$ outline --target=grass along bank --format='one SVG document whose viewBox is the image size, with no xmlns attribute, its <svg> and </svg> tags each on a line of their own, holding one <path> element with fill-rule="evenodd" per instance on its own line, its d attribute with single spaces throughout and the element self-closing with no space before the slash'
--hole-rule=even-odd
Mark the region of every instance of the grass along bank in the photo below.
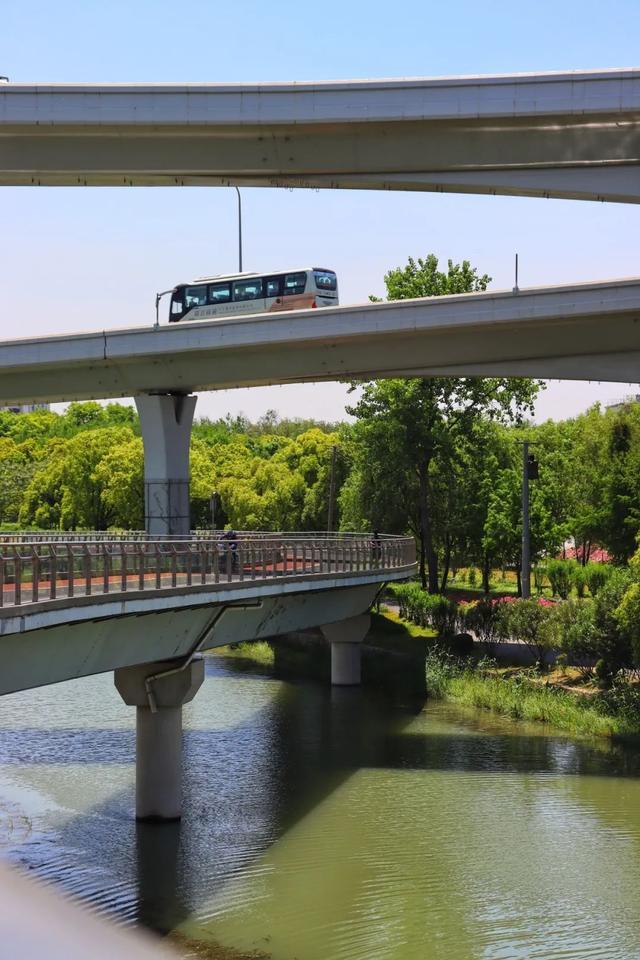
<svg viewBox="0 0 640 960">
<path fill-rule="evenodd" d="M 637 736 L 640 732 L 640 703 L 636 695 L 635 703 L 624 697 L 616 704 L 614 696 L 596 693 L 590 695 L 569 691 L 557 685 L 528 677 L 525 671 L 509 676 L 494 669 L 465 663 L 455 660 L 444 650 L 432 649 L 428 654 L 426 666 L 427 688 L 429 695 L 465 706 L 485 709 L 513 719 L 547 723 L 578 736 Z"/>
<path fill-rule="evenodd" d="M 575 690 L 567 689 L 565 679 L 558 673 L 540 675 L 530 668 L 501 669 L 490 661 L 458 658 L 440 644 L 435 631 L 401 619 L 396 612 L 383 608 L 372 616 L 371 629 L 363 645 L 365 658 L 379 662 L 385 673 L 400 668 L 400 662 L 413 661 L 412 669 L 425 670 L 427 695 L 467 707 L 484 709 L 508 718 L 546 723 L 575 736 L 640 737 L 640 689 L 626 682 L 605 691 L 583 687 Z M 212 653 L 235 659 L 239 666 L 273 668 L 275 663 L 274 649 L 269 642 L 255 641 L 215 649 Z M 285 644 L 286 666 L 295 667 L 296 674 L 321 676 L 314 662 L 319 648 Z"/>
<path fill-rule="evenodd" d="M 427 695 L 464 706 L 484 709 L 509 718 L 547 723 L 577 736 L 636 737 L 640 735 L 640 688 L 625 681 L 603 692 L 591 686 L 567 690 L 567 677 L 561 672 L 539 675 L 533 668 L 500 668 L 490 661 L 456 657 L 438 641 L 434 630 L 401 619 L 396 612 L 384 609 L 372 622 L 372 633 L 406 643 L 422 637 L 427 643 L 425 664 Z"/>
</svg>

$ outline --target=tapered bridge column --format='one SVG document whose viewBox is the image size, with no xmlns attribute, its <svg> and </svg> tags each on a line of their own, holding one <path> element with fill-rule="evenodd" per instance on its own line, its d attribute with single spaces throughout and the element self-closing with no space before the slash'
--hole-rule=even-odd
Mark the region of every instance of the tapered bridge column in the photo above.
<svg viewBox="0 0 640 960">
<path fill-rule="evenodd" d="M 325 637 L 331 644 L 331 684 L 340 686 L 361 684 L 361 644 L 369 629 L 371 616 L 367 613 L 330 624 L 323 625 L 321 629 Z"/>
<path fill-rule="evenodd" d="M 139 665 L 115 670 L 115 686 L 125 703 L 136 708 L 136 819 L 154 821 L 175 820 L 181 818 L 182 804 L 182 705 L 193 698 L 204 680 L 204 661 L 199 655 L 185 667 L 170 661 Z"/>
<path fill-rule="evenodd" d="M 135 398 L 140 421 L 144 447 L 145 511 L 145 528 L 147 533 L 159 536 L 168 535 L 187 535 L 190 531 L 189 471 L 189 454 L 191 430 L 197 397 L 167 393 L 169 394 L 145 394 Z"/>
</svg>

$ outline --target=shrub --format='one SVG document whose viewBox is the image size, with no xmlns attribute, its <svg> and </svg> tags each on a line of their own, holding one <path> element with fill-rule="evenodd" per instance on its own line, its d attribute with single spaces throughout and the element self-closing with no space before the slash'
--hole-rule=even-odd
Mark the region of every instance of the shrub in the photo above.
<svg viewBox="0 0 640 960">
<path fill-rule="evenodd" d="M 567 599 L 573 583 L 573 570 L 575 565 L 575 561 L 567 560 L 554 559 L 547 562 L 547 575 L 551 586 L 552 594 L 558 596 L 562 599 Z"/>
<path fill-rule="evenodd" d="M 602 685 L 608 684 L 611 678 L 611 674 L 607 662 L 601 658 L 597 660 L 594 668 L 594 672 L 597 680 Z"/>
<path fill-rule="evenodd" d="M 585 591 L 588 585 L 586 568 L 578 563 L 574 563 L 572 571 L 573 584 L 575 588 L 578 598 L 583 598 L 585 595 Z"/>
<path fill-rule="evenodd" d="M 561 650 L 571 662 L 579 666 L 589 667 L 593 660 L 598 658 L 600 651 L 599 642 L 599 636 L 595 623 L 595 606 L 592 600 L 568 600 L 562 603 L 556 604 L 553 614 L 555 623 L 554 635 Z"/>
<path fill-rule="evenodd" d="M 541 594 L 544 588 L 544 581 L 547 574 L 546 567 L 541 564 L 535 564 L 532 568 L 534 583 L 534 587 L 537 593 Z"/>
<path fill-rule="evenodd" d="M 626 569 L 614 569 L 594 599 L 594 618 L 597 635 L 597 657 L 605 660 L 614 675 L 619 669 L 631 666 L 633 662 L 632 651 L 632 622 L 623 614 L 624 606 L 623 601 L 628 589 L 632 586 L 631 573 Z"/>
<path fill-rule="evenodd" d="M 475 566 L 470 566 L 468 573 L 468 582 L 470 587 L 475 587 L 477 583 L 477 571 Z"/>
<path fill-rule="evenodd" d="M 494 647 L 500 640 L 497 630 L 497 620 L 499 604 L 484 598 L 472 604 L 460 605 L 461 617 L 461 626 L 465 629 L 472 632 L 483 645 L 489 654 Z"/>
<path fill-rule="evenodd" d="M 532 599 L 519 599 L 508 603 L 502 602 L 497 605 L 497 634 L 506 639 L 513 639 L 524 643 L 540 667 L 544 667 L 547 659 L 548 651 L 552 648 L 554 639 L 554 605 L 542 604 Z"/>
<path fill-rule="evenodd" d="M 593 597 L 597 596 L 598 592 L 606 583 L 613 569 L 610 565 L 601 563 L 589 562 L 584 569 L 588 587 L 590 592 Z"/>
</svg>

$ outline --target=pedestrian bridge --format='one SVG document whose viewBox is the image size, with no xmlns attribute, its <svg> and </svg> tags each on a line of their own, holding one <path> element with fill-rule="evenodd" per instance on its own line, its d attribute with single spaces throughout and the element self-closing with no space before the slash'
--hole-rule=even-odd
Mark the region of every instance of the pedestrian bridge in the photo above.
<svg viewBox="0 0 640 960">
<path fill-rule="evenodd" d="M 413 538 L 365 534 L 238 534 L 232 541 L 212 533 L 193 537 L 109 536 L 90 534 L 65 538 L 22 535 L 0 542 L 0 694 L 114 670 L 116 687 L 127 704 L 137 707 L 136 812 L 143 819 L 175 819 L 181 813 L 182 705 L 192 699 L 204 679 L 202 651 L 234 642 L 262 639 L 317 626 L 331 645 L 331 678 L 336 685 L 355 684 L 360 681 L 360 645 L 369 627 L 368 611 L 383 582 L 405 578 L 417 572 Z"/>
<path fill-rule="evenodd" d="M 94 538 L 93 533 L 72 539 L 50 538 L 47 542 L 27 536 L 0 544 L 0 694 L 151 661 L 186 657 L 198 651 L 235 642 L 259 639 L 346 619 L 367 612 L 382 582 L 410 577 L 415 571 L 415 547 L 412 538 L 350 534 L 251 534 L 239 534 L 235 542 L 211 534 L 188 538 Z"/>
</svg>

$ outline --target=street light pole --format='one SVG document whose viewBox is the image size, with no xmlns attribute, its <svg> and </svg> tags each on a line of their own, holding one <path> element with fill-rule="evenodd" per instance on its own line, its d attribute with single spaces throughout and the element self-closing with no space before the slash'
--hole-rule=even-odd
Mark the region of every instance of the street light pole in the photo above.
<svg viewBox="0 0 640 960">
<path fill-rule="evenodd" d="M 529 441 L 523 441 L 522 507 L 522 548 L 521 579 L 522 597 L 526 599 L 530 598 L 530 529 L 529 506 Z"/>
<path fill-rule="evenodd" d="M 242 244 L 242 211 L 241 196 L 239 188 L 235 185 L 238 201 L 238 246 L 239 268 L 239 273 L 242 273 L 243 269 Z"/>
</svg>

